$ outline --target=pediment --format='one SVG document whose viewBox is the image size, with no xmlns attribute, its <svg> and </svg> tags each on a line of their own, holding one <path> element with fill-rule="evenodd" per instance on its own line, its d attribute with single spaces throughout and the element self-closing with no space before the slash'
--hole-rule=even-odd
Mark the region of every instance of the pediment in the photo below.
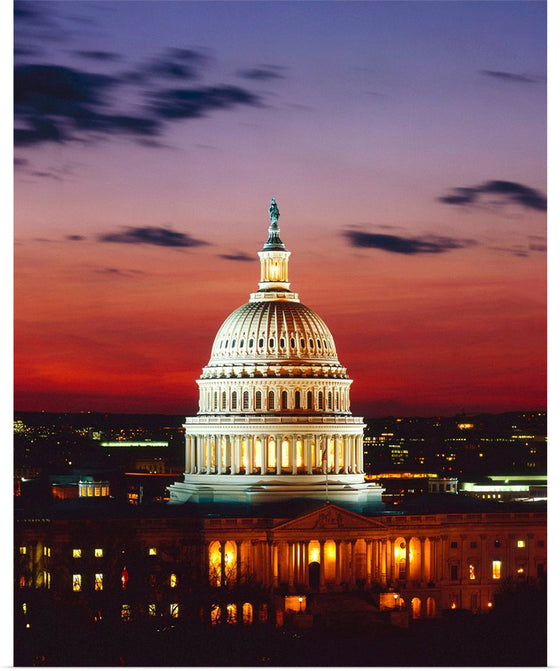
<svg viewBox="0 0 560 671">
<path fill-rule="evenodd" d="M 323 508 L 304 515 L 274 527 L 274 531 L 289 531 L 338 530 L 370 530 L 384 526 L 380 521 L 370 518 L 361 515 L 340 507 L 334 504 L 326 504 Z"/>
</svg>

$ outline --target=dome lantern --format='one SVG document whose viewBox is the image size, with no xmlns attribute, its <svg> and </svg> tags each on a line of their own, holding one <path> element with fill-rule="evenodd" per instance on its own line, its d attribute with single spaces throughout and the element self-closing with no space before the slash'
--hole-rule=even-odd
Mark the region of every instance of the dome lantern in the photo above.
<svg viewBox="0 0 560 671">
<path fill-rule="evenodd" d="M 262 250 L 258 252 L 261 263 L 261 275 L 258 293 L 251 295 L 251 301 L 276 300 L 281 297 L 282 291 L 286 300 L 298 300 L 297 295 L 290 292 L 290 284 L 288 280 L 288 263 L 290 252 L 286 250 L 285 246 L 280 237 L 280 231 L 278 221 L 280 215 L 278 207 L 274 198 L 272 198 L 269 209 L 270 223 L 268 230 L 268 237 Z"/>
</svg>

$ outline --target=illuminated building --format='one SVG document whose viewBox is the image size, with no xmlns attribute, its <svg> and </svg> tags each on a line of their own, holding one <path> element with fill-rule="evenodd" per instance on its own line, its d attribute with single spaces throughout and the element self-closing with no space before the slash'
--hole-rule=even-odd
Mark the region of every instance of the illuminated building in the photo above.
<svg viewBox="0 0 560 671">
<path fill-rule="evenodd" d="M 313 311 L 301 303 L 297 293 L 291 291 L 288 276 L 289 252 L 280 238 L 279 213 L 274 198 L 271 202 L 268 238 L 260 252 L 261 274 L 258 291 L 251 294 L 249 302 L 236 309 L 222 324 L 214 341 L 210 359 L 199 380 L 199 411 L 197 417 L 188 417 L 185 422 L 186 440 L 184 480 L 170 486 L 170 502 L 201 501 L 232 501 L 256 503 L 286 500 L 300 497 L 324 499 L 328 487 L 328 500 L 369 506 L 381 503 L 381 487 L 364 481 L 363 458 L 363 421 L 350 413 L 350 380 L 345 369 L 339 362 L 333 337 L 323 320 Z"/>
</svg>

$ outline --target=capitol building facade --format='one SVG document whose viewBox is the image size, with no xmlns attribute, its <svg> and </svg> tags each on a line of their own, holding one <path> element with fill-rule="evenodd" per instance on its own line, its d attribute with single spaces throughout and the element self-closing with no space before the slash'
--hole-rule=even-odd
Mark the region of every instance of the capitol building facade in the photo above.
<svg viewBox="0 0 560 671">
<path fill-rule="evenodd" d="M 260 252 L 261 276 L 257 291 L 251 294 L 248 302 L 235 310 L 222 324 L 214 341 L 210 359 L 199 380 L 199 411 L 196 417 L 187 417 L 184 425 L 186 437 L 184 480 L 170 486 L 170 503 L 197 502 L 234 502 L 255 503 L 281 501 L 303 497 L 342 502 L 359 507 L 381 505 L 382 487 L 364 480 L 363 459 L 363 421 L 350 412 L 350 388 L 352 381 L 339 361 L 333 337 L 325 323 L 315 312 L 301 303 L 298 294 L 291 291 L 288 276 L 289 253 L 280 237 L 278 206 L 273 198 L 269 209 L 270 221 L 267 240 Z"/>
</svg>

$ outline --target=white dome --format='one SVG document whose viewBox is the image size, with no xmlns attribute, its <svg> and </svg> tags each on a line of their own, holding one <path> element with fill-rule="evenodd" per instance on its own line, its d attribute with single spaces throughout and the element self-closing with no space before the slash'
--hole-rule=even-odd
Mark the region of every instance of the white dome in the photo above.
<svg viewBox="0 0 560 671">
<path fill-rule="evenodd" d="M 273 364 L 324 364 L 339 365 L 334 341 L 332 335 L 323 320 L 312 310 L 299 302 L 287 301 L 261 301 L 246 303 L 229 315 L 220 328 L 214 341 L 209 366 L 232 362 L 255 363 L 267 362 Z"/>
</svg>

